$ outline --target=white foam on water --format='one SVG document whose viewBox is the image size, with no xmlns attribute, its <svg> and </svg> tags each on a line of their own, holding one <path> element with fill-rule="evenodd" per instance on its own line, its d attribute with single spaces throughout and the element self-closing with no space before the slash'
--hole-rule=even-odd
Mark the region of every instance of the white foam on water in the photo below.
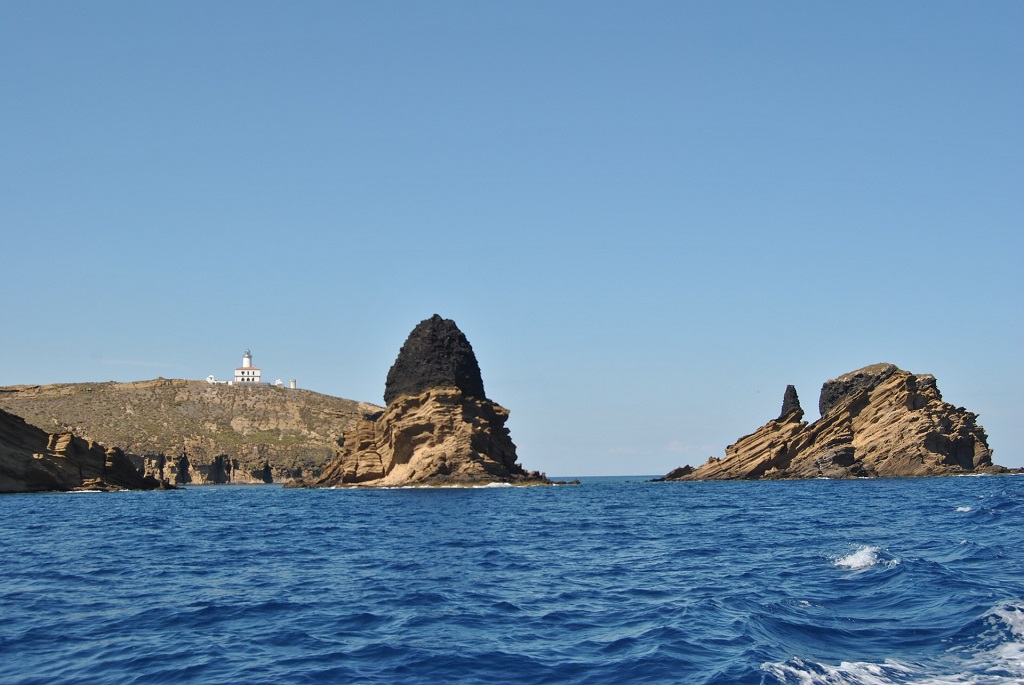
<svg viewBox="0 0 1024 685">
<path fill-rule="evenodd" d="M 968 512 L 973 511 L 973 507 L 967 506 L 958 506 L 960 507 L 956 507 L 955 511 L 958 512 L 964 513 Z"/>
<path fill-rule="evenodd" d="M 881 564 L 888 567 L 897 565 L 901 562 L 898 558 L 886 559 L 880 554 L 881 550 L 878 546 L 862 545 L 852 552 L 842 557 L 836 558 L 833 562 L 835 567 L 859 571 L 868 569 Z"/>
<path fill-rule="evenodd" d="M 1008 602 L 996 606 L 983 617 L 987 627 L 978 638 L 978 644 L 971 648 L 950 650 L 940 664 L 931 665 L 887 660 L 882 663 L 860 662 L 844 662 L 834 665 L 805 661 L 795 658 L 782 662 L 761 663 L 761 670 L 787 685 L 1019 685 L 1024 682 L 1024 603 Z"/>
<path fill-rule="evenodd" d="M 811 685 L 889 685 L 906 682 L 906 678 L 914 673 L 911 668 L 897 662 L 887 661 L 883 664 L 877 664 L 862 662 L 843 662 L 835 666 L 825 664 L 809 663 L 796 658 L 785 662 L 761 664 L 761 669 L 786 684 Z"/>
</svg>

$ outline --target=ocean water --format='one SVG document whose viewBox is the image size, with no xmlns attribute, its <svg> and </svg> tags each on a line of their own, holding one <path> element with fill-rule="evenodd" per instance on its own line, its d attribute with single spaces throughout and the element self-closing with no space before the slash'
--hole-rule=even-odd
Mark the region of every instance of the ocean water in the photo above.
<svg viewBox="0 0 1024 685">
<path fill-rule="evenodd" d="M 199 683 L 589 683 L 996 684 L 1024 682 L 1024 476 L 943 479 L 709 483 L 650 483 L 635 479 L 587 479 L 576 487 L 364 490 L 288 490 L 275 486 L 208 486 L 172 492 L 8 495 L 0 497 L 0 683 Z"/>
</svg>

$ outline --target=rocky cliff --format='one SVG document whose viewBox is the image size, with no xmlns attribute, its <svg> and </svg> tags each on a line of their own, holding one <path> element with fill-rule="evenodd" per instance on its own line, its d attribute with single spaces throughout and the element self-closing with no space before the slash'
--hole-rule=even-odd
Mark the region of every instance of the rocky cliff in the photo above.
<svg viewBox="0 0 1024 685">
<path fill-rule="evenodd" d="M 662 480 L 700 480 L 932 476 L 971 473 L 998 473 L 1006 470 L 993 465 L 986 435 L 973 413 L 944 402 L 932 375 L 914 375 L 891 364 L 876 364 L 830 380 L 823 385 L 819 401 L 822 417 L 810 424 L 804 421 L 795 390 L 787 390 L 781 416 L 726 448 L 725 458 L 712 458 L 699 468 L 683 467 L 666 475 Z"/>
<path fill-rule="evenodd" d="M 435 315 L 416 326 L 403 346 L 387 377 L 385 395 L 388 407 L 382 412 L 369 414 L 345 435 L 336 457 L 313 485 L 320 487 L 347 485 L 392 487 L 414 485 L 468 485 L 492 483 L 541 484 L 549 481 L 539 472 L 528 473 L 517 463 L 515 446 L 505 425 L 509 412 L 485 397 L 479 367 L 471 346 L 454 322 Z"/>
<path fill-rule="evenodd" d="M 5 411 L 0 410 L 0 493 L 83 490 L 110 490 L 131 489 L 148 490 L 171 487 L 165 482 L 140 473 L 122 451 L 116 448 L 107 448 L 94 442 L 89 442 L 70 433 L 50 434 Z"/>
<path fill-rule="evenodd" d="M 74 433 L 87 439 L 120 448 L 143 473 L 178 484 L 282 482 L 298 477 L 317 477 L 323 465 L 334 457 L 341 435 L 367 413 L 381 409 L 375 405 L 347 400 L 308 391 L 266 386 L 255 387 L 215 385 L 200 381 L 158 379 L 131 383 L 95 383 L 0 387 L 0 408 L 23 417 L 30 423 L 52 433 Z"/>
</svg>

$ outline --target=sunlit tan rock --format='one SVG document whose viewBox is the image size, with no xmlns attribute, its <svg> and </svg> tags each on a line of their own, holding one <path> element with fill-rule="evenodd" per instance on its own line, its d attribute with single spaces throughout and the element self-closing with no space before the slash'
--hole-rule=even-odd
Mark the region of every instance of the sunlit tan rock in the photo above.
<svg viewBox="0 0 1024 685">
<path fill-rule="evenodd" d="M 825 382 L 820 403 L 824 416 L 810 424 L 802 420 L 802 411 L 789 412 L 726 448 L 725 457 L 714 458 L 689 472 L 676 470 L 664 478 L 668 480 L 694 480 L 932 476 L 971 473 L 1001 473 L 1006 469 L 994 465 L 984 429 L 977 422 L 977 415 L 943 401 L 933 376 L 912 374 L 889 364 L 876 364 Z"/>
</svg>

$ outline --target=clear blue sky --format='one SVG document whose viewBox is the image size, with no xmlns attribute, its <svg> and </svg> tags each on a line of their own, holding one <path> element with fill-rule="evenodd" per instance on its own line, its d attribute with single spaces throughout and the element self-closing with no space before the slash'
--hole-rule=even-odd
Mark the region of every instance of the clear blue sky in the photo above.
<svg viewBox="0 0 1024 685">
<path fill-rule="evenodd" d="M 380 404 L 387 371 L 411 327 L 436 312 L 459 323 L 477 352 L 489 396 L 511 410 L 510 428 L 523 464 L 555 475 L 659 474 L 686 463 L 697 465 L 778 414 L 785 384 L 794 383 L 811 420 L 822 381 L 879 360 L 936 376 L 946 399 L 980 414 L 999 464 L 1024 466 L 1024 2 L 921 2 L 55 2 L 0 2 L 0 218 L 3 264 L 0 384 L 228 377 L 247 347 L 270 380 L 296 378 L 302 388 Z"/>
</svg>

